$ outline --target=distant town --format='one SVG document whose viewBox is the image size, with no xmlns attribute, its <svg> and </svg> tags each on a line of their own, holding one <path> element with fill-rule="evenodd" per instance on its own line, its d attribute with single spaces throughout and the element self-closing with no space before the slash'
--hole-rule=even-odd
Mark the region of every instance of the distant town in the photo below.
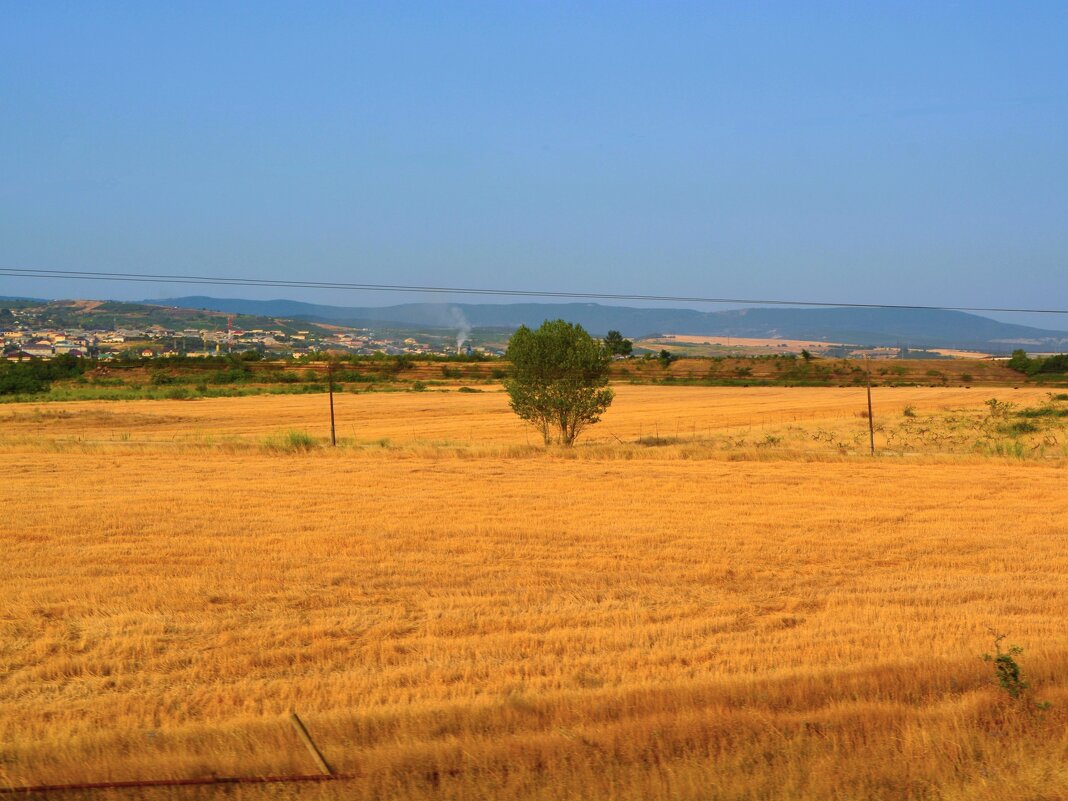
<svg viewBox="0 0 1068 801">
<path fill-rule="evenodd" d="M 0 345 L 4 359 L 15 362 L 30 359 L 50 359 L 61 354 L 104 361 L 125 358 L 207 357 L 230 353 L 256 351 L 269 358 L 300 358 L 323 352 L 363 355 L 385 354 L 390 355 L 503 355 L 502 349 L 474 343 L 462 336 L 443 334 L 398 333 L 360 328 L 316 325 L 306 329 L 266 328 L 239 328 L 230 317 L 221 319 L 225 327 L 176 329 L 162 326 L 96 328 L 58 326 L 38 319 L 38 315 L 26 309 L 0 309 Z"/>
</svg>

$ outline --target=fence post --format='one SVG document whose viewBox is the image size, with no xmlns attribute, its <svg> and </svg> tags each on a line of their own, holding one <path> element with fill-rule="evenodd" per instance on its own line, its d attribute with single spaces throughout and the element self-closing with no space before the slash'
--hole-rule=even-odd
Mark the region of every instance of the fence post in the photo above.
<svg viewBox="0 0 1068 801">
<path fill-rule="evenodd" d="M 323 755 L 314 742 L 303 723 L 295 711 L 290 711 L 290 720 L 296 732 L 308 750 L 322 773 L 326 775 L 332 775 L 333 771 Z"/>
<path fill-rule="evenodd" d="M 875 456 L 874 431 L 871 388 L 870 363 L 867 356 L 865 357 L 866 369 L 867 401 L 869 426 L 870 448 L 870 455 Z"/>
<path fill-rule="evenodd" d="M 333 377 L 334 371 L 334 363 L 332 357 L 328 357 L 328 386 L 330 413 L 331 433 L 331 445 L 336 448 L 336 435 L 334 405 L 334 381 Z"/>
</svg>

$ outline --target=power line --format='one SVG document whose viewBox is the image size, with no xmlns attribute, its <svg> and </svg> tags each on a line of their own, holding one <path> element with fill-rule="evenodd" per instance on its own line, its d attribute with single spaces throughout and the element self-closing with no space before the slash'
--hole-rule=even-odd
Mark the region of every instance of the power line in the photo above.
<svg viewBox="0 0 1068 801">
<path fill-rule="evenodd" d="M 626 293 L 551 291 L 485 288 L 309 281 L 298 281 L 210 276 L 170 275 L 89 271 L 75 271 L 14 268 L 0 268 L 0 274 L 18 277 L 149 283 L 168 283 L 198 285 L 321 289 L 381 292 L 406 292 L 430 294 L 468 294 L 472 295 L 599 300 L 624 300 L 695 303 L 723 305 L 749 305 L 838 308 L 885 309 L 1009 313 L 1023 313 L 1065 315 L 1068 309 L 958 306 L 870 303 L 715 297 Z"/>
</svg>

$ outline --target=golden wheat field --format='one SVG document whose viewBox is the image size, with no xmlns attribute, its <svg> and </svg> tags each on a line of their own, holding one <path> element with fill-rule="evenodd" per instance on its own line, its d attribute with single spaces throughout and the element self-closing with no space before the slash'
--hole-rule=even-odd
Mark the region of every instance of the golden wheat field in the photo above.
<svg viewBox="0 0 1068 801">
<path fill-rule="evenodd" d="M 869 458 L 863 390 L 623 386 L 608 414 L 573 451 L 544 450 L 511 413 L 502 392 L 361 393 L 337 396 L 339 449 L 322 447 L 330 431 L 325 396 L 267 396 L 214 400 L 17 404 L 0 407 L 0 787 L 77 782 L 315 773 L 315 766 L 283 716 L 296 709 L 334 769 L 352 778 L 325 783 L 64 792 L 59 798 L 244 799 L 942 799 L 960 801 L 1068 798 L 1068 464 L 1062 418 L 1014 414 L 1068 405 L 1034 389 L 886 388 L 875 393 L 878 457 Z M 1030 688 L 1015 700 L 994 683 L 991 629 L 1006 634 Z"/>
</svg>

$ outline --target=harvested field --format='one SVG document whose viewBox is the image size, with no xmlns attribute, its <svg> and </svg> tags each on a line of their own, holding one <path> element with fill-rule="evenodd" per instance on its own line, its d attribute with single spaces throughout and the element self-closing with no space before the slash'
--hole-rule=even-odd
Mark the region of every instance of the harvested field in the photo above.
<svg viewBox="0 0 1068 801">
<path fill-rule="evenodd" d="M 616 404 L 585 446 L 569 453 L 526 446 L 527 435 L 498 393 L 394 393 L 339 396 L 338 419 L 361 429 L 346 448 L 287 452 L 258 445 L 292 427 L 325 436 L 323 396 L 2 407 L 0 618 L 0 785 L 315 771 L 282 715 L 298 709 L 335 768 L 359 778 L 318 786 L 159 789 L 86 793 L 84 798 L 917 799 L 1049 799 L 1068 796 L 1068 542 L 1064 455 L 1020 460 L 917 443 L 913 459 L 860 457 L 806 437 L 813 451 L 755 444 L 760 417 L 767 431 L 866 431 L 858 390 L 620 386 Z M 976 390 L 895 388 L 877 394 L 877 415 L 938 424 L 990 414 Z M 990 628 L 1007 633 L 1033 689 L 1015 701 L 993 683 Z M 638 445 L 652 423 L 671 430 L 674 418 L 711 429 L 696 441 Z M 1043 391 L 998 391 L 1019 408 L 1056 408 Z M 751 446 L 720 448 L 744 430 Z M 1005 408 L 989 425 L 1004 426 L 1015 412 Z"/>
<path fill-rule="evenodd" d="M 236 442 L 255 443 L 288 430 L 302 430 L 322 439 L 329 436 L 329 408 L 325 394 L 189 400 L 130 401 L 0 405 L 0 441 L 166 442 L 191 444 Z M 630 442 L 658 437 L 664 445 L 677 440 L 701 442 L 737 432 L 778 433 L 794 424 L 804 430 L 839 429 L 851 436 L 867 430 L 865 388 L 719 387 L 616 385 L 616 400 L 601 423 L 591 428 L 582 440 L 588 444 Z M 508 409 L 507 395 L 498 387 L 486 387 L 482 392 L 340 393 L 335 396 L 338 435 L 351 443 L 450 444 L 466 447 L 536 444 L 540 438 Z M 1024 407 L 1044 403 L 1049 391 L 1032 387 L 991 389 L 882 387 L 875 392 L 875 416 L 879 421 L 898 421 L 907 406 L 919 414 L 942 416 L 955 410 L 977 414 L 985 413 L 984 401 L 992 397 Z"/>
</svg>

